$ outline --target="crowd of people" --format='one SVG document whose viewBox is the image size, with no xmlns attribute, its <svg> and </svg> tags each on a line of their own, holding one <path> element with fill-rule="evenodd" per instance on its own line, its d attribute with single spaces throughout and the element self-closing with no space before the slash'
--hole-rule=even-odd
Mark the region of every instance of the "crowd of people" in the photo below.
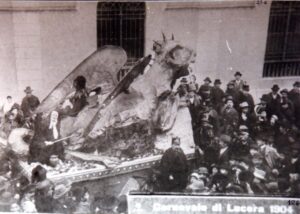
<svg viewBox="0 0 300 214">
<path fill-rule="evenodd" d="M 176 93 L 187 103 L 191 114 L 194 139 L 196 145 L 195 160 L 190 166 L 180 147 L 180 139 L 173 138 L 172 147 L 166 152 L 156 173 L 156 190 L 166 192 L 180 192 L 216 194 L 233 194 L 278 195 L 299 196 L 300 188 L 300 82 L 294 82 L 292 90 L 282 89 L 276 84 L 271 88 L 270 92 L 261 96 L 260 102 L 256 105 L 250 91 L 250 86 L 242 77 L 242 72 L 236 72 L 234 80 L 229 82 L 225 91 L 221 89 L 221 80 L 217 78 L 212 86 L 210 77 L 204 78 L 204 84 L 199 87 L 194 75 L 189 82 L 187 78 L 182 78 Z"/>
<path fill-rule="evenodd" d="M 189 162 L 180 146 L 182 141 L 178 137 L 173 138 L 171 147 L 163 155 L 159 166 L 150 177 L 148 188 L 156 192 L 180 192 L 210 194 L 233 194 L 276 195 L 299 196 L 300 188 L 300 82 L 295 82 L 292 89 L 282 89 L 276 84 L 271 88 L 269 93 L 262 95 L 258 104 L 255 103 L 250 91 L 250 86 L 242 77 L 242 72 L 235 72 L 235 79 L 229 82 L 225 91 L 221 88 L 222 83 L 220 79 L 215 79 L 213 86 L 210 77 L 204 78 L 204 84 L 199 86 L 194 75 L 190 75 L 190 82 L 185 76 L 181 79 L 180 84 L 175 93 L 180 97 L 180 101 L 188 108 L 191 116 L 193 135 L 196 148 L 194 161 Z M 86 79 L 82 76 L 78 76 L 74 81 L 75 93 L 58 108 L 50 113 L 45 122 L 35 111 L 40 103 L 39 99 L 32 94 L 33 90 L 29 86 L 24 90 L 26 94 L 20 105 L 14 102 L 11 96 L 7 96 L 7 100 L 2 107 L 2 113 L 0 129 L 0 137 L 6 140 L 15 128 L 25 127 L 30 130 L 34 130 L 34 135 L 30 137 L 29 150 L 26 162 L 36 162 L 54 167 L 59 161 L 64 160 L 64 149 L 63 142 L 55 143 L 60 137 L 59 124 L 62 117 L 75 117 L 87 104 L 87 99 L 90 94 L 86 88 Z M 32 172 L 32 182 L 34 189 L 35 204 L 33 206 L 38 212 L 53 212 L 55 208 L 60 211 L 64 210 L 64 203 L 58 203 L 70 189 L 70 184 L 60 186 L 64 194 L 56 198 L 52 194 L 51 199 L 55 205 L 45 206 L 49 201 L 49 192 L 54 192 L 54 187 L 46 177 L 46 170 L 38 165 Z M 9 161 L 0 165 L 0 180 L 11 178 Z M 76 202 L 82 202 L 83 204 L 89 200 L 89 193 L 81 192 L 79 198 L 71 196 L 65 197 L 69 199 L 73 197 Z M 26 200 L 26 194 L 17 200 Z M 27 183 L 19 186 L 31 186 Z"/>
<path fill-rule="evenodd" d="M 61 139 L 60 130 L 60 122 L 63 117 L 75 117 L 88 103 L 88 96 L 95 94 L 100 93 L 101 88 L 97 88 L 97 91 L 91 91 L 87 92 L 86 85 L 86 80 L 84 76 L 77 76 L 73 82 L 75 90 L 70 96 L 46 117 L 41 114 L 35 112 L 40 104 L 38 97 L 33 94 L 33 90 L 28 86 L 24 91 L 26 95 L 22 100 L 21 104 L 16 103 L 11 96 L 7 96 L 6 102 L 2 105 L 0 131 L 0 211 L 9 210 L 15 212 L 51 212 L 70 213 L 83 209 L 87 210 L 86 204 L 91 204 L 89 193 L 85 190 L 71 191 L 71 184 L 65 183 L 54 185 L 47 177 L 47 167 L 57 168 L 65 158 L 64 143 Z M 33 168 L 31 178 L 25 178 L 21 171 L 16 165 L 17 161 L 23 161 L 29 164 L 38 164 Z M 9 206 L 7 209 L 1 205 L 4 199 Z"/>
</svg>

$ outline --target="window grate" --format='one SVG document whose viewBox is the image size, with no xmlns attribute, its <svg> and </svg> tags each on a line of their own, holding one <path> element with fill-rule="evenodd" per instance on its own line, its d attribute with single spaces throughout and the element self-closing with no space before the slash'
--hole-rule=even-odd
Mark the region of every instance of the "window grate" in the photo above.
<svg viewBox="0 0 300 214">
<path fill-rule="evenodd" d="M 99 2 L 97 8 L 97 37 L 98 47 L 105 45 L 112 45 L 121 46 L 127 52 L 128 58 L 128 64 L 134 64 L 139 58 L 143 57 L 144 53 L 144 37 L 145 32 L 144 28 L 145 20 L 145 2 Z"/>
<path fill-rule="evenodd" d="M 300 76 L 300 2 L 292 1 L 273 1 L 271 6 L 268 33 L 264 68 L 263 73 L 263 77 L 271 77 L 294 76 Z"/>
</svg>

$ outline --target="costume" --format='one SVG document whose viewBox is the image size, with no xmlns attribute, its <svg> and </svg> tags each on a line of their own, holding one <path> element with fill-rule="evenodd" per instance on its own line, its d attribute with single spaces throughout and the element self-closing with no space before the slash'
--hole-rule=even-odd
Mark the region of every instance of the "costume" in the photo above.
<svg viewBox="0 0 300 214">
<path fill-rule="evenodd" d="M 59 159 L 63 159 L 64 157 L 64 148 L 62 142 L 58 142 L 51 145 L 46 145 L 45 141 L 53 141 L 59 139 L 60 135 L 59 134 L 59 124 L 55 124 L 51 123 L 48 125 L 50 123 L 44 123 L 49 121 L 42 121 L 39 115 L 36 119 L 35 130 L 35 134 L 29 147 L 29 155 L 30 153 L 29 162 L 39 161 L 38 162 L 45 164 L 49 164 L 49 158 L 53 155 L 57 155 Z"/>
<path fill-rule="evenodd" d="M 160 165 L 161 179 L 163 190 L 164 191 L 179 191 L 183 190 L 186 186 L 187 185 L 188 169 L 188 164 L 187 159 L 182 149 L 180 148 L 170 148 L 163 154 Z"/>
</svg>

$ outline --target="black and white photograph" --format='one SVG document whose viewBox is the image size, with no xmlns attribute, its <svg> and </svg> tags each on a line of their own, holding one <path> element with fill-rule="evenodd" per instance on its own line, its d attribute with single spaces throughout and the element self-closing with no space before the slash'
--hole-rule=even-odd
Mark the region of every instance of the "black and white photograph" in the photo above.
<svg viewBox="0 0 300 214">
<path fill-rule="evenodd" d="M 0 0 L 0 213 L 93 213 L 97 214 L 188 213 L 282 213 L 295 214 L 300 213 L 300 1 L 258 0 L 100 1 L 50 1 Z"/>
</svg>

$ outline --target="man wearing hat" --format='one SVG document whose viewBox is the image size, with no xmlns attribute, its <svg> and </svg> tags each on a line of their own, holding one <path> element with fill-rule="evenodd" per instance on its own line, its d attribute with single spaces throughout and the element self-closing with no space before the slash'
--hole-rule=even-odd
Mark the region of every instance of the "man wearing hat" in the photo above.
<svg viewBox="0 0 300 214">
<path fill-rule="evenodd" d="M 233 130 L 235 130 L 239 120 L 239 115 L 237 111 L 234 107 L 233 99 L 232 96 L 227 96 L 225 102 L 225 104 L 221 111 L 221 124 L 223 133 L 227 134 L 231 134 Z"/>
<path fill-rule="evenodd" d="M 247 102 L 243 102 L 241 103 L 240 104 L 240 108 L 239 123 L 240 125 L 244 125 L 248 127 L 250 129 L 250 133 L 252 133 L 252 129 L 256 121 L 255 115 L 254 114 L 249 112 L 249 104 Z"/>
<path fill-rule="evenodd" d="M 260 103 L 255 106 L 254 109 L 254 113 L 256 117 L 257 121 L 256 127 L 257 131 L 262 132 L 267 131 L 267 130 L 269 126 L 266 109 L 267 103 L 268 102 L 267 95 L 263 95 L 260 99 Z"/>
<path fill-rule="evenodd" d="M 242 76 L 241 72 L 237 71 L 234 75 L 235 79 L 231 81 L 234 83 L 234 87 L 236 91 L 242 90 L 243 84 L 244 86 L 244 82 L 241 78 Z"/>
<path fill-rule="evenodd" d="M 266 97 L 268 101 L 267 102 L 266 110 L 268 119 L 269 119 L 274 115 L 278 115 L 278 114 L 280 107 L 281 97 L 279 93 L 280 88 L 279 87 L 277 84 L 274 84 L 271 89 L 273 91 L 269 93 L 268 93 Z"/>
<path fill-rule="evenodd" d="M 254 100 L 252 96 L 249 92 L 250 90 L 250 86 L 246 83 L 244 81 L 244 86 L 243 84 L 242 88 L 243 89 L 238 92 L 238 96 L 237 101 L 239 104 L 243 102 L 247 102 L 249 106 L 249 112 L 252 113 L 253 113 L 254 109 Z"/>
<path fill-rule="evenodd" d="M 179 192 L 185 189 L 188 181 L 188 171 L 189 169 L 187 159 L 183 151 L 180 146 L 180 138 L 176 137 L 175 136 L 172 140 L 172 147 L 167 150 L 166 150 L 161 159 L 160 166 L 161 182 L 163 189 L 161 190 L 167 192 L 171 191 L 175 192 Z"/>
<path fill-rule="evenodd" d="M 31 117 L 33 113 L 40 103 L 39 99 L 31 93 L 33 92 L 33 91 L 30 86 L 27 86 L 25 90 L 24 91 L 26 94 L 27 95 L 23 98 L 21 106 L 21 111 L 22 109 L 25 118 Z"/>
<path fill-rule="evenodd" d="M 288 98 L 290 99 L 294 106 L 295 112 L 295 124 L 299 129 L 300 127 L 300 82 L 298 81 L 296 81 L 293 85 L 293 89 L 289 91 Z"/>
<path fill-rule="evenodd" d="M 204 100 L 211 98 L 211 92 L 212 86 L 210 85 L 212 81 L 211 80 L 209 77 L 206 77 L 204 80 L 204 84 L 200 86 L 198 93 L 202 98 Z"/>
<path fill-rule="evenodd" d="M 284 89 L 280 91 L 282 98 L 282 100 L 280 104 L 280 108 L 279 111 L 278 116 L 280 120 L 286 120 L 290 122 L 292 124 L 294 124 L 295 120 L 295 115 L 294 113 L 295 111 L 293 103 L 289 100 L 288 95 L 288 90 L 286 89 Z"/>
<path fill-rule="evenodd" d="M 180 82 L 180 84 L 177 89 L 177 91 L 180 96 L 180 97 L 184 96 L 188 94 L 188 82 L 186 78 L 184 77 L 183 77 Z"/>
<path fill-rule="evenodd" d="M 234 83 L 235 82 L 231 81 L 227 84 L 227 87 L 225 93 L 226 98 L 227 96 L 231 96 L 234 103 L 235 108 L 237 109 L 238 105 L 237 101 L 238 95 L 238 91 L 236 91 L 234 87 Z"/>
<path fill-rule="evenodd" d="M 215 110 L 219 113 L 221 112 L 221 108 L 223 107 L 223 100 L 225 96 L 225 95 L 224 91 L 220 88 L 221 84 L 222 84 L 220 79 L 216 79 L 214 82 L 214 85 L 211 90 L 211 97 L 213 106 Z"/>
</svg>

